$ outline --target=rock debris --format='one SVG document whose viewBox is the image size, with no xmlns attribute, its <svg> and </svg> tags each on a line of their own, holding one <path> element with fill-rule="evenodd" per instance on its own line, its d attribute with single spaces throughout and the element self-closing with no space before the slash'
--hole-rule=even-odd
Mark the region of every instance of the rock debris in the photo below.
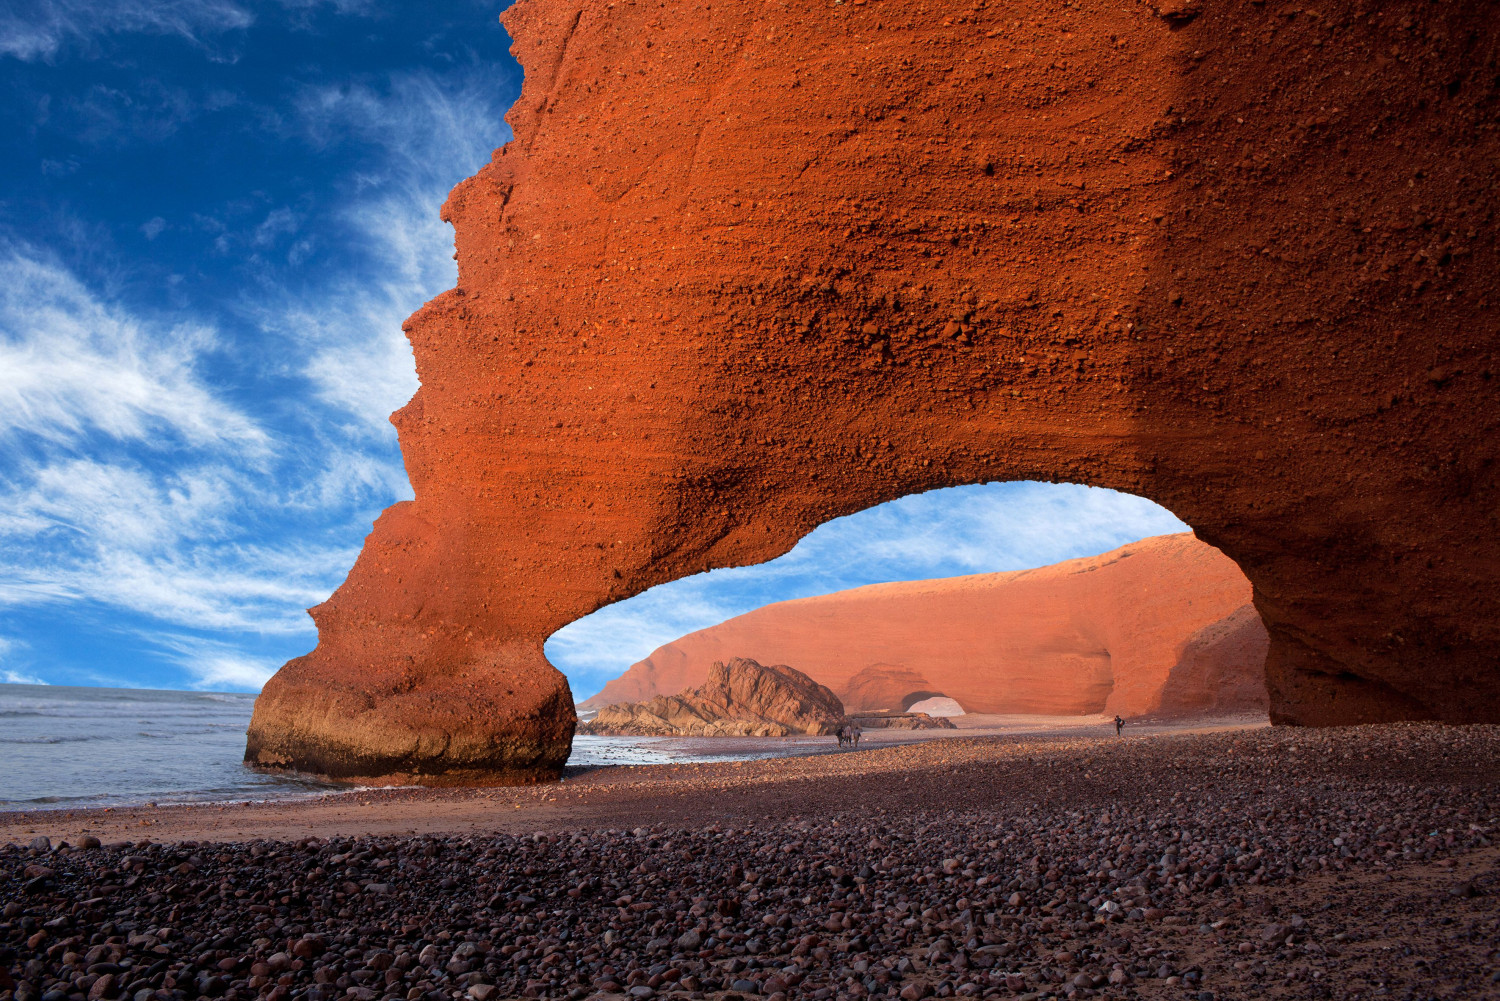
<svg viewBox="0 0 1500 1001">
<path fill-rule="evenodd" d="M 46 838 L 0 847 L 0 1001 L 251 1001 L 437 1001 L 533 998 L 835 999 L 956 997 L 1355 998 L 1481 997 L 1500 990 L 1494 947 L 1500 922 L 1495 790 L 1500 728 L 1395 725 L 1328 730 L 1268 729 L 1138 739 L 954 739 L 851 754 L 727 765 L 605 771 L 573 780 L 641 820 L 636 825 L 461 836 L 307 838 L 295 842 L 53 843 Z"/>
</svg>

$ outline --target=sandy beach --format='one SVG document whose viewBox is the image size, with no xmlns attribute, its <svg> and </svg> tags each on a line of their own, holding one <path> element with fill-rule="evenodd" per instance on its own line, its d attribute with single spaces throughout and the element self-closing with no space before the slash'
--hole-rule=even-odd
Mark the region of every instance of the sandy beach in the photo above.
<svg viewBox="0 0 1500 1001">
<path fill-rule="evenodd" d="M 1 818 L 0 895 L 8 902 L 0 932 L 12 954 L 10 1001 L 187 1001 L 201 997 L 376 1001 L 492 1001 L 505 997 L 780 1001 L 928 997 L 1482 997 L 1500 990 L 1492 943 L 1500 925 L 1499 728 L 1408 725 L 1310 730 L 1221 723 L 1197 732 L 971 735 L 761 761 L 598 769 L 549 786 L 505 789 L 361 791 L 305 804 L 12 814 Z"/>
<path fill-rule="evenodd" d="M 866 730 L 859 752 L 840 751 L 831 737 L 755 738 L 654 738 L 655 743 L 690 755 L 705 749 L 728 756 L 763 753 L 766 744 L 779 744 L 779 752 L 818 760 L 782 769 L 772 762 L 785 759 L 574 769 L 557 785 L 484 789 L 361 789 L 294 800 L 13 812 L 0 812 L 0 837 L 21 843 L 39 835 L 66 841 L 87 834 L 105 841 L 294 839 L 311 836 L 408 835 L 486 831 L 523 832 L 545 829 L 637 824 L 641 819 L 686 823 L 698 818 L 689 807 L 700 785 L 730 782 L 737 790 L 781 801 L 775 786 L 783 775 L 839 777 L 906 766 L 907 758 L 875 752 L 915 744 L 980 739 L 1071 738 L 1083 741 L 1116 740 L 1109 716 L 966 715 L 952 718 L 958 730 Z M 1202 720 L 1148 719 L 1134 721 L 1127 731 L 1130 739 L 1176 734 L 1211 733 L 1268 726 L 1263 718 L 1229 717 Z M 723 805 L 759 813 L 760 807 Z M 778 813 L 773 801 L 765 809 Z"/>
</svg>

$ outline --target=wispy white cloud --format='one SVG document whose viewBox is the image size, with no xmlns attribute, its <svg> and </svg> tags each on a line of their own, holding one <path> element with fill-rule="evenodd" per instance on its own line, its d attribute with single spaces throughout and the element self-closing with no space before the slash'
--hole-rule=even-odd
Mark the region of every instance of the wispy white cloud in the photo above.
<svg viewBox="0 0 1500 1001">
<path fill-rule="evenodd" d="M 275 244 L 280 238 L 297 232 L 300 222 L 296 214 L 290 207 L 282 206 L 271 211 L 255 229 L 252 236 L 252 244 L 257 247 L 269 247 Z"/>
<path fill-rule="evenodd" d="M 346 573 L 379 507 L 412 496 L 387 418 L 417 390 L 413 359 L 400 325 L 422 303 L 455 283 L 451 230 L 437 215 L 450 187 L 476 170 L 510 134 L 502 119 L 513 94 L 505 67 L 465 65 L 439 46 L 425 68 L 346 86 L 307 86 L 292 103 L 255 104 L 254 93 L 143 81 L 57 95 L 38 112 L 75 139 L 128 146 L 170 132 L 207 109 L 231 107 L 294 157 L 297 144 L 318 150 L 320 162 L 352 156 L 359 167 L 299 193 L 246 188 L 245 197 L 211 205 L 191 201 L 161 214 L 154 204 L 132 222 L 162 256 L 145 270 L 109 257 L 109 232 L 45 238 L 59 253 L 0 241 L 0 607 L 105 606 L 107 627 L 140 633 L 157 643 L 185 636 L 171 657 L 196 685 L 255 687 L 278 665 L 245 652 L 280 649 L 313 631 L 303 609 L 322 600 Z M 58 60 L 110 51 L 108 37 L 132 33 L 180 36 L 212 59 L 228 59 L 249 36 L 234 34 L 258 21 L 269 30 L 331 31 L 326 12 L 387 17 L 390 7 L 375 0 L 25 0 L 0 10 L 0 58 Z M 117 285 L 140 303 L 143 273 L 156 281 L 185 241 L 215 245 L 223 256 L 204 272 L 245 278 L 242 296 L 221 295 L 207 308 L 174 291 L 170 320 L 111 291 Z"/>
<path fill-rule="evenodd" d="M 382 90 L 367 86 L 308 87 L 297 100 L 298 115 L 289 126 L 317 147 L 353 136 L 384 149 L 379 168 L 353 178 L 354 191 L 341 216 L 352 246 L 364 247 L 369 258 L 357 273 L 320 289 L 316 299 L 273 304 L 261 322 L 267 329 L 290 333 L 313 349 L 305 370 L 322 401 L 347 411 L 374 435 L 389 436 L 388 415 L 408 400 L 418 387 L 410 347 L 400 329 L 402 321 L 423 302 L 455 283 L 452 229 L 438 217 L 438 209 L 452 185 L 477 170 L 511 134 L 502 121 L 507 106 L 487 76 L 476 71 L 454 82 L 423 71 L 398 74 Z"/>
<path fill-rule="evenodd" d="M 48 683 L 43 679 L 32 674 L 23 669 L 19 669 L 6 664 L 0 664 L 0 682 L 14 684 L 44 685 Z M 15 641 L 5 637 L 0 637 L 0 661 L 11 661 L 19 644 Z"/>
<path fill-rule="evenodd" d="M 0 605 L 91 602 L 148 616 L 170 635 L 173 628 L 220 633 L 224 641 L 173 655 L 197 685 L 257 687 L 276 665 L 240 654 L 232 635 L 312 636 L 305 608 L 324 599 L 351 564 L 376 509 L 412 494 L 397 454 L 371 442 L 393 437 L 387 415 L 409 399 L 417 386 L 410 348 L 400 328 L 405 316 L 454 282 L 451 230 L 436 214 L 448 188 L 488 159 L 505 108 L 478 74 L 454 88 L 418 72 L 396 79 L 387 89 L 308 91 L 297 128 L 314 145 L 354 134 L 383 147 L 378 167 L 351 182 L 336 220 L 344 232 L 321 237 L 363 250 L 327 280 L 284 290 L 273 287 L 242 308 L 263 335 L 288 346 L 280 377 L 303 378 L 311 389 L 291 438 L 235 407 L 204 373 L 204 361 L 222 350 L 218 324 L 199 320 L 169 327 L 144 319 L 90 288 L 57 261 L 27 247 L 6 247 L 0 262 L 0 444 L 14 459 L 0 478 Z M 219 227 L 231 250 L 259 253 L 305 228 L 300 210 L 272 207 L 242 234 Z M 355 520 L 354 530 L 330 530 Z M 101 437 L 121 447 L 100 448 Z"/>
<path fill-rule="evenodd" d="M 0 674 L 0 680 L 9 684 L 44 685 L 49 684 L 45 680 L 32 675 L 5 668 Z"/>
<path fill-rule="evenodd" d="M 0 11 L 0 55 L 28 61 L 53 59 L 68 44 L 87 45 L 110 35 L 140 34 L 174 36 L 200 47 L 219 36 L 249 28 L 257 20 L 251 6 L 229 0 L 10 0 Z M 344 15 L 367 15 L 378 11 L 378 0 L 279 0 L 279 6 L 291 12 L 310 12 L 320 7 L 330 7 Z"/>
<path fill-rule="evenodd" d="M 70 271 L 40 252 L 24 247 L 0 246 L 0 436 L 22 432 L 59 442 L 76 441 L 93 431 L 158 447 L 232 445 L 259 454 L 269 447 L 269 438 L 256 422 L 215 394 L 197 371 L 198 359 L 216 347 L 216 333 L 206 325 L 188 323 L 151 331 L 143 322 L 92 293 Z"/>
<path fill-rule="evenodd" d="M 906 497 L 820 526 L 783 557 L 757 566 L 717 570 L 662 585 L 566 626 L 547 641 L 547 657 L 574 681 L 575 697 L 584 698 L 662 644 L 771 602 L 826 593 L 868 584 L 1030 568 L 1103 552 L 1143 537 L 1185 531 L 1188 527 L 1169 512 L 1144 498 L 1080 485 L 1025 482 L 953 488 Z"/>
<path fill-rule="evenodd" d="M 204 38 L 249 27 L 255 19 L 248 9 L 230 0 L 13 0 L 0 9 L 0 53 L 27 61 L 52 58 L 69 42 L 87 42 L 106 35 L 124 33 L 174 35 L 198 44 Z"/>
<path fill-rule="evenodd" d="M 154 475 L 136 464 L 76 458 L 38 466 L 29 476 L 0 490 L 0 537 L 5 543 L 0 561 L 0 604 L 28 604 L 63 600 L 96 602 L 140 613 L 163 622 L 198 629 L 238 630 L 263 634 L 296 634 L 310 630 L 302 609 L 324 599 L 356 554 L 352 546 L 260 545 L 250 541 L 241 520 L 258 500 L 258 482 L 232 468 L 210 464 Z"/>
<path fill-rule="evenodd" d="M 378 506 L 400 491 L 400 471 L 345 448 L 315 449 L 316 456 L 277 456 L 272 436 L 233 404 L 201 373 L 203 357 L 218 347 L 215 333 L 205 324 L 164 325 L 150 322 L 99 296 L 54 260 L 11 246 L 0 257 L 0 442 L 7 460 L 0 474 L 0 605 L 89 602 L 134 612 L 169 626 L 271 635 L 312 634 L 303 609 L 324 599 L 355 557 L 357 533 L 323 542 L 316 530 L 301 538 L 289 533 L 294 512 L 323 504 L 332 517 L 349 517 L 351 504 Z M 283 523 L 268 541 L 262 533 L 268 518 Z"/>
<path fill-rule="evenodd" d="M 568 676 L 576 699 L 588 698 L 631 664 L 647 655 L 653 650 L 681 636 L 750 610 L 763 602 L 735 593 L 734 585 L 705 573 L 652 589 L 640 595 L 607 607 L 556 632 L 545 645 L 548 659 Z"/>
<path fill-rule="evenodd" d="M 164 644 L 169 656 L 189 677 L 189 686 L 196 690 L 254 692 L 259 690 L 281 665 L 279 661 L 249 656 L 231 644 L 216 641 L 192 638 L 169 640 Z"/>
</svg>

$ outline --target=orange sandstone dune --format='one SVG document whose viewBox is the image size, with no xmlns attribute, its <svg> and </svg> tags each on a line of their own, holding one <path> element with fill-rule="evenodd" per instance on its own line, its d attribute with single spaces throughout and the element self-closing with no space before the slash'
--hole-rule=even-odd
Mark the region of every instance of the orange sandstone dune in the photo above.
<svg viewBox="0 0 1500 1001">
<path fill-rule="evenodd" d="M 968 712 L 1054 714 L 1266 711 L 1264 668 L 1269 638 L 1251 603 L 1251 586 L 1232 560 L 1187 533 L 1146 539 L 1103 554 L 1032 570 L 875 585 L 815 597 L 772 604 L 665 644 L 581 705 L 585 709 L 673 694 L 703 684 L 712 663 L 740 656 L 791 665 L 837 693 L 849 710 L 899 709 L 933 693 L 955 698 Z"/>
</svg>

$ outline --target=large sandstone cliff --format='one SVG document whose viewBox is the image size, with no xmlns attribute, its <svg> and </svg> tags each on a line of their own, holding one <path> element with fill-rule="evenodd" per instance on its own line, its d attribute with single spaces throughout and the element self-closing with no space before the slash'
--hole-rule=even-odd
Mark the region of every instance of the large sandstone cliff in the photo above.
<svg viewBox="0 0 1500 1001">
<path fill-rule="evenodd" d="M 901 710 L 925 695 L 942 694 L 957 700 L 968 712 L 1055 714 L 1266 711 L 1264 676 L 1267 636 L 1251 605 L 1251 585 L 1230 559 L 1188 534 L 1151 538 L 1096 556 L 1032 570 L 868 586 L 827 595 L 772 604 L 663 645 L 583 704 L 584 709 L 621 701 L 640 701 L 700 684 L 714 662 L 734 651 L 763 661 L 791 663 L 836 693 L 850 712 L 873 709 Z"/>
<path fill-rule="evenodd" d="M 818 523 L 895 497 L 944 485 L 1022 478 L 1086 482 L 1138 493 L 1169 507 L 1245 570 L 1270 637 L 1267 677 L 1274 720 L 1310 724 L 1425 718 L 1500 720 L 1500 544 L 1494 358 L 1500 274 L 1495 235 L 1500 4 L 1329 0 L 1305 7 L 1207 0 L 1166 15 L 1132 0 L 1065 5 L 772 2 L 666 5 L 630 0 L 521 0 L 504 14 L 527 79 L 509 118 L 516 138 L 444 205 L 455 228 L 459 283 L 407 322 L 422 388 L 395 417 L 416 498 L 383 514 L 345 584 L 314 612 L 320 643 L 267 684 L 248 733 L 247 760 L 345 776 L 506 781 L 554 775 L 568 753 L 573 720 L 567 683 L 543 658 L 544 639 L 572 619 L 670 578 L 777 556 Z"/>
<path fill-rule="evenodd" d="M 751 658 L 737 658 L 710 664 L 695 688 L 658 695 L 643 701 L 605 704 L 591 722 L 580 725 L 579 732 L 599 734 L 706 736 L 779 736 L 834 733 L 844 720 L 844 706 L 831 690 L 787 665 L 762 665 Z"/>
</svg>

